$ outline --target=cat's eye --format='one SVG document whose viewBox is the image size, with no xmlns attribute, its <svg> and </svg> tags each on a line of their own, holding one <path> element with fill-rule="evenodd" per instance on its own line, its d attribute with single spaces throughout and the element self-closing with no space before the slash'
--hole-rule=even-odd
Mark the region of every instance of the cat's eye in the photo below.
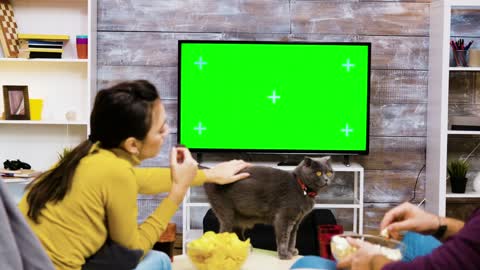
<svg viewBox="0 0 480 270">
<path fill-rule="evenodd" d="M 331 177 L 333 174 L 333 173 L 329 171 L 329 172 L 326 173 L 327 177 Z"/>
<path fill-rule="evenodd" d="M 320 171 L 316 172 L 317 177 L 318 176 L 321 176 L 323 174 L 321 173 L 323 172 Z"/>
</svg>

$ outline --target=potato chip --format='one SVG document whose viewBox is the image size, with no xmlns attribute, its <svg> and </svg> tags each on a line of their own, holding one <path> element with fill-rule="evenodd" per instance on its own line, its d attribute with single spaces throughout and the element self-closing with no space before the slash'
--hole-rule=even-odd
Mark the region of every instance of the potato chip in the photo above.
<svg viewBox="0 0 480 270">
<path fill-rule="evenodd" d="M 187 254 L 195 266 L 199 270 L 238 270 L 247 258 L 251 247 L 249 238 L 245 241 L 240 241 L 235 233 L 222 233 L 216 234 L 211 231 L 207 232 L 201 237 L 191 242 L 187 246 Z"/>
</svg>

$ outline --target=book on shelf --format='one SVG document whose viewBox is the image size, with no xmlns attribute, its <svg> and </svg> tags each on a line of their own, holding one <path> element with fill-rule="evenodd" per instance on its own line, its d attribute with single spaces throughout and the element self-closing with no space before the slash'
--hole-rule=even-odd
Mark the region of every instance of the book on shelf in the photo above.
<svg viewBox="0 0 480 270">
<path fill-rule="evenodd" d="M 32 58 L 62 58 L 63 49 L 59 48 L 27 48 L 29 49 L 20 50 L 18 56 L 18 57 L 23 58 L 31 59 Z"/>
<path fill-rule="evenodd" d="M 47 34 L 26 34 L 20 33 L 22 34 L 18 34 L 18 39 L 23 40 L 30 40 L 49 41 L 67 41 L 69 40 L 69 36 L 67 35 Z"/>
<path fill-rule="evenodd" d="M 31 48 L 54 48 L 61 49 L 63 46 L 63 42 L 59 41 L 61 42 L 52 41 L 52 42 L 47 41 L 29 40 L 19 40 L 19 49 L 21 50 L 25 50 Z"/>
</svg>

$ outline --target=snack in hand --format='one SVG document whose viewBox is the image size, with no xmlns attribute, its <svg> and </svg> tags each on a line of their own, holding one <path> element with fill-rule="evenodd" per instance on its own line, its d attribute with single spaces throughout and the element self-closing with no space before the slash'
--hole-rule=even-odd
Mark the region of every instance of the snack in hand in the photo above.
<svg viewBox="0 0 480 270">
<path fill-rule="evenodd" d="M 381 236 L 388 239 L 389 237 L 390 239 L 390 236 L 387 228 L 385 228 L 380 232 L 380 236 Z"/>
</svg>

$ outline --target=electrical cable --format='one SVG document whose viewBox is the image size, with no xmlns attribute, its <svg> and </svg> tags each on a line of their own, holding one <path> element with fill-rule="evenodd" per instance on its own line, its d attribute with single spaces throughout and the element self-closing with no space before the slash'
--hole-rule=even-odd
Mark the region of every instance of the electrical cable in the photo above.
<svg viewBox="0 0 480 270">
<path fill-rule="evenodd" d="M 413 190 L 413 195 L 411 199 L 410 198 L 410 202 L 413 202 L 415 200 L 416 196 L 416 190 L 419 178 L 419 177 L 424 169 L 425 169 L 426 165 L 427 164 L 424 164 L 417 175 L 415 183 Z"/>
<path fill-rule="evenodd" d="M 463 161 L 466 162 L 475 151 L 480 145 L 480 141 L 475 147 L 467 156 Z"/>
</svg>

